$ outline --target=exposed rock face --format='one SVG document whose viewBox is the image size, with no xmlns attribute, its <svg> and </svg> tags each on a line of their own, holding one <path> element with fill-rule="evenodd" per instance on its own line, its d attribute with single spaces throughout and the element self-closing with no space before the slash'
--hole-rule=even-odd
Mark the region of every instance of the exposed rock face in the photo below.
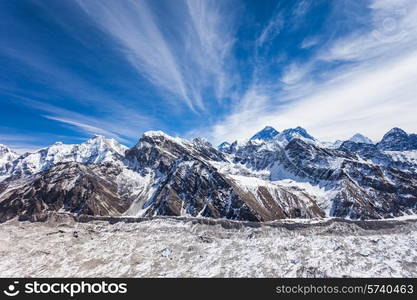
<svg viewBox="0 0 417 300">
<path fill-rule="evenodd" d="M 245 220 L 265 221 L 280 218 L 300 216 L 312 217 L 317 216 L 324 216 L 323 212 L 315 203 L 311 203 L 315 208 L 314 212 L 310 212 L 308 208 L 303 207 L 304 201 L 293 200 L 298 197 L 281 188 L 281 198 L 275 194 L 271 195 L 267 188 L 260 185 L 256 191 L 246 191 L 232 178 L 226 174 L 221 173 L 212 163 L 229 164 L 224 154 L 216 150 L 208 144 L 197 141 L 190 143 L 184 140 L 175 139 L 160 133 L 149 133 L 144 135 L 138 144 L 126 154 L 126 158 L 135 168 L 147 172 L 158 171 L 154 176 L 154 181 L 158 182 L 155 192 L 149 200 L 143 205 L 146 210 L 145 215 L 186 215 Z M 280 208 L 286 204 L 291 204 L 288 209 Z"/>
<path fill-rule="evenodd" d="M 393 128 L 383 136 L 382 140 L 378 144 L 378 149 L 383 150 L 400 151 L 413 150 L 417 150 L 416 135 L 414 134 L 409 135 L 401 129 L 397 128 Z"/>
<path fill-rule="evenodd" d="M 84 165 L 77 163 L 62 163 L 44 172 L 27 179 L 2 183 L 0 210 L 0 220 L 3 221 L 18 216 L 20 220 L 41 220 L 46 217 L 47 211 L 63 211 L 81 214 L 108 216 L 115 215 L 120 215 L 128 209 L 132 201 L 128 199 L 123 199 L 118 193 L 118 188 L 116 184 L 116 176 L 121 173 L 121 169 L 111 164 L 95 165 Z"/>
<path fill-rule="evenodd" d="M 231 144 L 227 142 L 225 142 L 221 143 L 218 147 L 218 150 L 222 152 L 229 153 L 231 145 Z"/>
<path fill-rule="evenodd" d="M 38 220 L 44 218 L 47 212 L 53 211 L 102 216 L 154 216 L 158 215 L 179 216 L 197 216 L 237 220 L 264 221 L 287 218 L 310 218 L 330 216 L 357 219 L 379 219 L 417 213 L 417 151 L 392 151 L 381 150 L 400 140 L 409 143 L 414 137 L 395 129 L 386 134 L 378 145 L 346 141 L 337 149 L 325 148 L 313 138 L 292 136 L 284 141 L 278 138 L 282 133 L 271 139 L 256 139 L 225 146 L 222 152 L 214 148 L 209 142 L 200 138 L 190 141 L 169 136 L 162 132 L 146 132 L 136 145 L 129 150 L 113 141 L 98 137 L 79 145 L 67 145 L 57 144 L 34 153 L 21 156 L 9 163 L 9 178 L 0 183 L 0 220 L 4 221 L 17 216 L 21 219 Z"/>
<path fill-rule="evenodd" d="M 416 213 L 417 195 L 417 174 L 394 169 L 383 161 L 378 165 L 373 162 L 366 161 L 358 154 L 347 152 L 324 150 L 300 141 L 295 141 L 288 145 L 286 151 L 289 162 L 285 163 L 293 174 L 301 178 L 305 178 L 314 184 L 320 184 L 336 192 L 333 199 L 330 215 L 341 217 L 349 217 L 355 219 L 383 218 L 402 215 L 403 212 L 410 210 Z"/>
</svg>

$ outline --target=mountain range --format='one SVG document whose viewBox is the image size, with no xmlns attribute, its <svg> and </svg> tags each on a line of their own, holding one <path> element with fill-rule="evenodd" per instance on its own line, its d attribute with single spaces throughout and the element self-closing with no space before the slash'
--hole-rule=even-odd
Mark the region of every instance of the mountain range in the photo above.
<svg viewBox="0 0 417 300">
<path fill-rule="evenodd" d="M 18 155 L 6 146 L 0 145 L 0 222 L 15 218 L 36 221 L 46 219 L 50 213 L 66 213 L 105 216 L 191 216 L 254 221 L 268 221 L 287 218 L 313 218 L 336 217 L 352 219 L 381 219 L 413 214 L 417 213 L 417 135 L 408 133 L 398 128 L 391 129 L 377 144 L 361 134 L 356 134 L 350 140 L 325 143 L 316 139 L 300 127 L 278 131 L 269 125 L 246 141 L 225 142 L 215 148 L 207 140 L 200 138 L 189 140 L 170 136 L 160 131 L 145 132 L 136 145 L 130 148 L 120 145 L 117 141 L 96 135 L 84 143 L 70 145 L 58 143 L 35 152 Z"/>
</svg>

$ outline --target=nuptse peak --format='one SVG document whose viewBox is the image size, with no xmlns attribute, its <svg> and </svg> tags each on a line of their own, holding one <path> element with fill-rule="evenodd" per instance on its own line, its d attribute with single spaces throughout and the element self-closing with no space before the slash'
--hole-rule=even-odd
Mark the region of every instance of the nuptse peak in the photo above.
<svg viewBox="0 0 417 300">
<path fill-rule="evenodd" d="M 225 142 L 215 149 L 206 139 L 198 138 L 191 141 L 176 137 L 172 137 L 160 131 L 145 132 L 134 147 L 130 148 L 120 145 L 117 141 L 100 136 L 95 136 L 84 143 L 70 145 L 58 143 L 31 153 L 18 155 L 5 146 L 0 145 L 0 222 L 17 217 L 23 220 L 43 220 L 52 212 L 108 216 L 153 216 L 157 215 L 223 218 L 237 220 L 266 221 L 285 218 L 308 218 L 337 217 L 356 219 L 379 219 L 417 213 L 417 134 L 409 134 L 398 128 L 394 128 L 385 134 L 379 143 L 374 143 L 363 135 L 356 134 L 350 140 L 333 143 L 324 143 L 311 136 L 305 129 L 298 127 L 280 131 L 268 126 L 246 141 L 229 143 Z"/>
</svg>

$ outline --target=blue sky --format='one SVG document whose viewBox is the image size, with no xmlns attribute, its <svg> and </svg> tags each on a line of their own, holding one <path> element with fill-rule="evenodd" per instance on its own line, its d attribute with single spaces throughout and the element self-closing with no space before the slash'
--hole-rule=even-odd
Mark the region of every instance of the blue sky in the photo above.
<svg viewBox="0 0 417 300">
<path fill-rule="evenodd" d="M 158 130 L 185 137 L 203 136 L 216 144 L 222 141 L 246 138 L 268 124 L 280 130 L 303 125 L 313 136 L 325 140 L 346 139 L 358 131 L 377 141 L 389 129 L 396 126 L 410 132 L 417 132 L 417 2 L 412 0 L 342 0 L 338 1 L 322 0 L 277 1 L 197 0 L 120 1 L 112 0 L 21 0 L 17 1 L 0 1 L 0 142 L 21 151 L 42 147 L 58 141 L 77 143 L 96 133 L 112 137 L 127 145 L 133 145 L 145 130 Z"/>
</svg>

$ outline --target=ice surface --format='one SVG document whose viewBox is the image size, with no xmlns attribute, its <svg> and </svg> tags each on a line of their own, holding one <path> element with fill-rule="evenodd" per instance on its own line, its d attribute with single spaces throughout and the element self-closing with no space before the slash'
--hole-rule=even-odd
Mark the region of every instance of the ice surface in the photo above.
<svg viewBox="0 0 417 300">
<path fill-rule="evenodd" d="M 219 225 L 207 225 L 167 218 L 161 218 L 137 223 L 117 223 L 112 225 L 106 222 L 75 223 L 71 221 L 60 223 L 34 223 L 10 221 L 0 225 L 0 250 L 3 258 L 0 262 L 0 274 L 4 277 L 148 277 L 325 277 L 329 276 L 370 277 L 417 277 L 417 221 L 373 221 L 375 229 L 361 227 L 359 222 L 335 222 L 312 220 L 298 221 L 290 220 L 263 224 L 261 228 L 242 227 L 238 229 L 226 229 Z M 329 222 L 324 227 L 322 222 Z"/>
</svg>

